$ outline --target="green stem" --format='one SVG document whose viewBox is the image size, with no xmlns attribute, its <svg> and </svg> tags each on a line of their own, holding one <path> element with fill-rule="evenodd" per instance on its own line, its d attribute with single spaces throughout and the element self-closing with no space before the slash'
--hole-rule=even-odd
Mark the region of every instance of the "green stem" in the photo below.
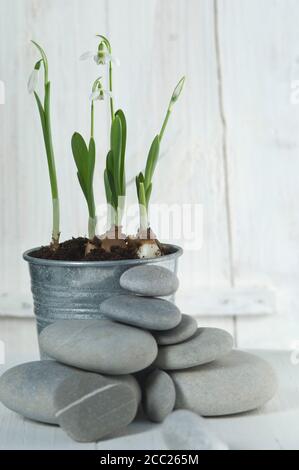
<svg viewBox="0 0 299 470">
<path fill-rule="evenodd" d="M 44 86 L 45 90 L 44 97 L 44 106 L 42 106 L 41 102 L 36 92 L 35 95 L 40 115 L 47 157 L 48 166 L 51 189 L 53 212 L 52 242 L 52 244 L 55 248 L 59 244 L 60 232 L 60 208 L 58 190 L 57 179 L 53 146 L 51 128 L 50 103 L 50 93 L 49 70 L 47 57 L 42 47 L 34 41 L 31 41 L 37 48 L 41 55 L 44 71 Z"/>
<path fill-rule="evenodd" d="M 59 199 L 52 199 L 53 209 L 53 225 L 52 240 L 54 245 L 55 245 L 59 244 L 60 230 L 60 214 Z"/>
<path fill-rule="evenodd" d="M 91 106 L 91 138 L 94 138 L 94 103 L 92 99 Z"/>
<path fill-rule="evenodd" d="M 88 206 L 89 215 L 88 226 L 88 232 L 89 240 L 92 240 L 95 236 L 97 221 L 95 205 L 94 196 L 92 191 L 89 201 Z"/>
<path fill-rule="evenodd" d="M 53 210 L 53 219 L 52 240 L 54 245 L 57 245 L 59 243 L 60 231 L 60 215 L 59 200 L 57 178 L 53 146 L 52 137 L 51 127 L 50 108 L 50 82 L 47 82 L 45 89 L 44 109 L 45 125 L 45 142 L 47 157 L 49 173 L 51 189 Z"/>
<path fill-rule="evenodd" d="M 88 234 L 89 240 L 93 240 L 95 236 L 97 222 L 97 218 L 94 216 L 89 216 L 88 225 Z"/>
<path fill-rule="evenodd" d="M 147 230 L 149 225 L 148 220 L 148 215 L 146 197 L 144 185 L 144 183 L 140 183 L 139 186 L 138 196 L 139 202 L 140 225 L 140 229 L 142 232 Z"/>
<path fill-rule="evenodd" d="M 162 126 L 159 136 L 159 140 L 161 141 L 163 137 L 168 121 L 172 111 L 171 107 L 169 105 L 168 111 L 167 109 L 167 113 Z"/>
<path fill-rule="evenodd" d="M 112 94 L 113 90 L 113 75 L 112 64 L 110 60 L 109 65 L 109 90 Z M 111 119 L 113 121 L 115 116 L 114 112 L 114 108 L 113 95 L 112 97 L 111 95 L 110 100 Z M 111 51 L 110 52 L 111 54 Z"/>
</svg>

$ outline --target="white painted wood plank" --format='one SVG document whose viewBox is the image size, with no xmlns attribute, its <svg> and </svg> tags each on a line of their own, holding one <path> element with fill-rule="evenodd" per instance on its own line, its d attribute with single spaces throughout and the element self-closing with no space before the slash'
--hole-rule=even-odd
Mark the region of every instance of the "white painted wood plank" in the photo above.
<svg viewBox="0 0 299 470">
<path fill-rule="evenodd" d="M 194 294 L 194 290 L 190 290 L 190 292 L 184 291 L 182 293 L 178 292 L 176 302 L 181 310 L 196 317 L 205 316 L 249 316 L 272 315 L 276 312 L 275 299 L 275 294 L 273 290 L 258 288 L 240 288 L 220 289 L 216 288 L 200 288 Z"/>
<path fill-rule="evenodd" d="M 299 3 L 294 0 L 279 1 L 267 0 L 261 2 L 257 0 L 230 1 L 216 0 L 218 7 L 221 71 L 227 139 L 229 190 L 232 217 L 233 265 L 236 286 L 267 285 L 276 290 L 278 316 L 251 321 L 251 318 L 238 320 L 238 342 L 244 347 L 274 347 L 289 348 L 294 341 L 299 339 L 298 310 L 299 306 L 298 289 L 299 269 L 298 258 L 299 254 L 298 189 L 299 107 L 290 103 L 291 80 L 298 78 L 298 56 L 299 50 L 298 37 Z"/>
<path fill-rule="evenodd" d="M 38 346 L 35 322 L 33 319 L 23 319 L 1 318 L 0 321 L 0 339 L 3 343 L 5 348 L 5 364 L 1 367 L 7 368 L 16 365 L 19 361 L 26 362 L 38 359 Z"/>
</svg>

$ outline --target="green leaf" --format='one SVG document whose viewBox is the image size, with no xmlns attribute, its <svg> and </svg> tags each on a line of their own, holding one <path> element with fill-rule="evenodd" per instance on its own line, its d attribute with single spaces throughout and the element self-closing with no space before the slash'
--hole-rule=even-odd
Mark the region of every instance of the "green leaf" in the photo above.
<svg viewBox="0 0 299 470">
<path fill-rule="evenodd" d="M 144 183 L 139 181 L 139 204 L 145 207 L 147 206 L 146 201 L 146 197 Z"/>
<path fill-rule="evenodd" d="M 121 121 L 119 117 L 120 116 L 116 116 L 112 123 L 111 128 L 111 150 L 113 154 L 113 173 L 115 188 L 118 195 L 121 195 L 121 190 L 122 184 L 120 180 L 121 163 L 122 149 L 122 132 Z"/>
<path fill-rule="evenodd" d="M 121 162 L 120 165 L 120 173 L 121 195 L 125 195 L 126 191 L 126 187 L 125 166 L 126 145 L 127 137 L 127 128 L 126 119 L 124 114 L 122 110 L 118 110 L 115 115 L 118 116 L 121 122 L 122 138 Z"/>
<path fill-rule="evenodd" d="M 91 215 L 95 215 L 95 207 L 93 189 L 93 182 L 95 163 L 96 151 L 95 142 L 92 136 L 90 139 L 88 152 L 87 167 L 87 181 L 88 199 L 89 211 Z"/>
<path fill-rule="evenodd" d="M 92 184 L 94 173 L 95 164 L 96 150 L 94 138 L 91 137 L 90 139 L 88 153 L 88 160 L 87 164 L 88 168 L 88 182 Z"/>
<path fill-rule="evenodd" d="M 77 172 L 77 174 L 78 180 L 84 195 L 87 201 L 87 189 L 85 188 L 83 180 L 82 180 L 79 172 Z"/>
<path fill-rule="evenodd" d="M 146 195 L 145 193 L 146 201 L 146 206 L 148 210 L 149 202 L 151 197 L 152 189 L 152 182 L 146 190 Z"/>
<path fill-rule="evenodd" d="M 160 147 L 159 135 L 157 135 L 154 139 L 151 146 L 148 156 L 145 173 L 145 187 L 146 189 L 150 186 L 154 172 L 155 170 L 159 155 Z"/>
<path fill-rule="evenodd" d="M 86 163 L 87 163 L 89 152 L 83 137 L 78 133 L 74 133 L 72 139 L 71 145 L 72 145 L 73 156 L 77 167 L 77 169 L 85 185 L 86 182 L 88 178 L 88 171 Z"/>
<path fill-rule="evenodd" d="M 93 182 L 95 163 L 96 150 L 95 146 L 95 142 L 93 138 L 90 139 L 89 145 L 88 149 L 83 137 L 79 133 L 75 133 L 72 138 L 72 149 L 74 160 L 76 164 L 78 172 L 78 179 L 87 203 L 90 216 L 94 218 L 95 216 L 95 207 L 93 189 Z"/>
<path fill-rule="evenodd" d="M 113 174 L 114 170 L 113 155 L 112 151 L 110 150 L 107 155 L 106 160 L 106 168 L 109 172 Z"/>
<path fill-rule="evenodd" d="M 112 174 L 108 171 L 107 174 L 108 179 L 110 188 L 111 190 L 111 203 L 114 207 L 116 210 L 118 206 L 118 194 L 116 190 L 114 178 Z"/>
<path fill-rule="evenodd" d="M 138 200 L 139 202 L 139 179 L 137 175 L 135 178 L 135 179 L 137 194 Z"/>
<path fill-rule="evenodd" d="M 110 186 L 109 180 L 108 173 L 107 169 L 105 169 L 104 174 L 104 183 L 105 187 L 106 199 L 108 204 L 112 205 L 112 192 Z"/>
</svg>

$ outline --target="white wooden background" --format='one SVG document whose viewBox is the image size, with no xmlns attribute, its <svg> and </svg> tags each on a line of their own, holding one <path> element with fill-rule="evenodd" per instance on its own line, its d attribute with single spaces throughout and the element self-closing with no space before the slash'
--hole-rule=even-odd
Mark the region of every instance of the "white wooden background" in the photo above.
<svg viewBox="0 0 299 470">
<path fill-rule="evenodd" d="M 187 76 L 186 88 L 170 123 L 164 143 L 167 154 L 159 166 L 152 200 L 167 203 L 202 203 L 204 210 L 204 245 L 199 252 L 187 252 L 181 261 L 181 294 L 202 289 L 270 289 L 276 296 L 276 315 L 201 319 L 202 323 L 223 326 L 234 332 L 237 344 L 244 347 L 291 348 L 299 338 L 299 106 L 292 104 L 290 97 L 292 80 L 299 80 L 299 1 L 293 0 L 0 0 L 0 78 L 6 86 L 6 105 L 0 105 L 0 312 L 5 315 L 10 311 L 19 313 L 29 291 L 27 268 L 20 255 L 25 249 L 48 242 L 51 218 L 47 170 L 38 117 L 33 98 L 26 91 L 27 80 L 37 56 L 29 41 L 35 38 L 48 52 L 53 93 L 53 131 L 61 193 L 63 239 L 86 232 L 86 208 L 78 186 L 70 148 L 70 138 L 74 130 L 87 133 L 89 126 L 89 87 L 98 72 L 94 63 L 82 63 L 78 59 L 82 52 L 96 46 L 95 33 L 105 33 L 111 40 L 115 54 L 121 59 L 121 67 L 114 72 L 117 103 L 126 111 L 129 127 L 128 154 L 128 177 L 135 175 L 143 165 L 150 142 L 160 126 L 171 90 L 183 73 Z M 104 200 L 103 184 L 100 176 L 107 147 L 108 110 L 104 103 L 97 117 L 98 147 L 97 199 Z M 131 187 L 128 200 L 133 200 L 135 188 Z"/>
</svg>

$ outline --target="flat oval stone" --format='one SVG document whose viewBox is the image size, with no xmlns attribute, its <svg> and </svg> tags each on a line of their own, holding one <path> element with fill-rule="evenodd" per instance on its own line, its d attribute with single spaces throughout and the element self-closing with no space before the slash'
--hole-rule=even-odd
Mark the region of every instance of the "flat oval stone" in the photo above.
<svg viewBox="0 0 299 470">
<path fill-rule="evenodd" d="M 173 328 L 169 330 L 156 332 L 154 330 L 152 333 L 156 340 L 158 345 L 167 345 L 180 343 L 187 340 L 194 335 L 197 330 L 197 324 L 196 320 L 192 317 L 188 315 L 183 314 L 180 322 L 177 327 Z"/>
<path fill-rule="evenodd" d="M 59 424 L 64 431 L 73 439 L 80 442 L 96 442 L 104 437 L 122 429 L 132 422 L 136 414 L 138 406 L 135 393 L 129 385 L 123 382 L 114 380 L 109 380 L 101 375 L 85 373 L 91 377 L 88 381 L 83 378 L 76 375 L 67 378 L 55 392 L 54 403 L 56 410 L 55 415 Z"/>
<path fill-rule="evenodd" d="M 229 353 L 233 346 L 233 338 L 229 333 L 223 330 L 215 328 L 198 328 L 192 338 L 182 343 L 166 346 L 159 346 L 158 355 L 154 363 L 156 367 L 167 370 L 184 369 L 211 362 Z"/>
<path fill-rule="evenodd" d="M 148 332 L 132 327 L 112 322 L 108 320 L 63 320 L 54 323 L 45 328 L 40 335 L 40 345 L 42 349 L 46 354 L 60 362 L 89 371 L 97 372 L 110 375 L 118 375 L 134 373 L 147 367 L 153 362 L 157 354 L 157 345 L 152 335 Z"/>
<path fill-rule="evenodd" d="M 102 303 L 99 310 L 107 317 L 114 320 L 141 328 L 151 330 L 167 330 L 175 327 L 181 322 L 181 314 L 179 309 L 172 303 L 166 300 L 150 298 L 124 294 L 109 298 Z"/>
<path fill-rule="evenodd" d="M 274 372 L 271 366 L 265 361 L 257 356 L 244 352 L 235 350 L 219 360 L 203 366 L 184 370 L 171 372 L 170 374 L 175 384 L 176 390 L 176 403 L 175 407 L 179 409 L 188 409 L 197 413 L 203 416 L 218 416 L 235 414 L 252 410 L 262 406 L 273 397 L 277 389 L 277 380 Z"/>
<path fill-rule="evenodd" d="M 10 369 L 4 373 L 0 379 L 0 401 L 8 408 L 32 420 L 53 424 L 58 424 L 60 419 L 57 414 L 60 409 L 55 398 L 63 393 L 65 406 L 72 408 L 73 416 L 76 412 L 81 419 L 82 424 L 81 435 L 82 440 L 89 440 L 90 436 L 88 429 L 92 432 L 92 441 L 102 437 L 107 431 L 111 432 L 120 428 L 134 419 L 137 408 L 137 401 L 135 391 L 129 386 L 130 378 L 127 383 L 121 382 L 117 379 L 111 380 L 101 375 L 82 371 L 53 361 L 36 361 L 19 365 Z M 103 423 L 103 409 L 110 417 L 110 423 Z M 117 406 L 118 412 L 114 412 Z"/>
<path fill-rule="evenodd" d="M 179 281 L 176 275 L 172 272 L 164 267 L 152 265 L 145 265 L 143 266 L 136 266 L 124 272 L 120 279 L 120 283 L 121 287 L 131 292 L 144 296 L 158 297 L 171 295 L 176 292 L 179 286 Z"/>
<path fill-rule="evenodd" d="M 170 376 L 165 372 L 157 369 L 149 374 L 145 381 L 143 393 L 143 408 L 145 413 L 150 420 L 156 422 L 162 422 L 174 409 L 176 393 L 174 384 Z"/>
</svg>

